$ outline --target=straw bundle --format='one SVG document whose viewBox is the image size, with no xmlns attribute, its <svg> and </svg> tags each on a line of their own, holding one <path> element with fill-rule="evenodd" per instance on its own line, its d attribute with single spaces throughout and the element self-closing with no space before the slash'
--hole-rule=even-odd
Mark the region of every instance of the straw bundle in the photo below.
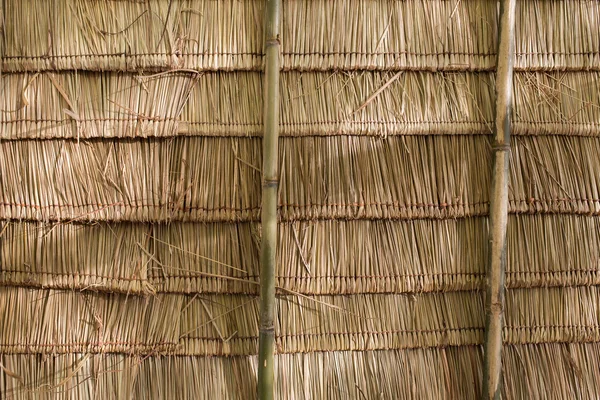
<svg viewBox="0 0 600 400">
<path fill-rule="evenodd" d="M 516 3 L 516 11 L 515 68 L 531 70 L 576 70 L 587 71 L 600 69 L 600 32 L 597 28 L 600 23 L 600 4 L 594 0 L 583 0 L 579 1 L 561 0 L 548 1 L 544 0 L 530 0 Z"/>
<path fill-rule="evenodd" d="M 251 0 L 239 1 L 231 0 L 216 2 L 209 0 L 92 1 L 82 0 L 26 0 L 6 2 L 4 6 L 3 46 L 1 50 L 3 71 L 70 70 L 74 69 L 93 70 L 131 71 L 178 68 L 221 69 L 259 69 L 261 62 L 262 31 L 257 23 L 262 17 L 263 2 Z"/>
<path fill-rule="evenodd" d="M 262 61 L 262 36 L 263 2 L 252 0 L 215 2 L 210 0 L 91 1 L 83 0 L 25 0 L 7 2 L 0 11 L 4 16 L 0 51 L 3 71 L 68 70 L 72 69 L 133 71 L 156 69 L 187 68 L 202 70 L 260 70 Z M 497 29 L 496 2 L 491 0 L 466 0 L 459 2 L 444 0 L 401 1 L 391 0 L 345 0 L 335 3 L 325 0 L 284 1 L 282 16 L 282 61 L 285 70 L 374 69 L 398 70 L 492 70 L 495 65 Z M 599 4 L 594 0 L 527 0 L 517 6 L 516 69 L 529 70 L 598 70 L 600 54 L 600 35 L 596 28 L 600 22 Z M 66 29 L 73 33 L 61 35 Z"/>
<path fill-rule="evenodd" d="M 190 223 L 156 224 L 123 223 L 65 224 L 22 222 L 4 222 L 0 239 L 0 283 L 10 285 L 131 293 L 235 293 L 258 294 L 258 232 L 255 224 Z M 378 221 L 321 221 L 286 223 L 280 224 L 277 284 L 280 289 L 309 294 L 401 293 L 481 289 L 485 265 L 487 221 L 482 217 L 452 220 Z M 583 286 L 600 284 L 600 273 L 597 269 L 600 248 L 592 244 L 600 243 L 600 222 L 594 217 L 577 217 L 566 215 L 523 215 L 509 217 L 507 237 L 507 286 L 511 288 L 550 286 Z"/>
<path fill-rule="evenodd" d="M 0 116 L 0 123 L 2 127 L 2 137 L 7 139 L 90 138 L 170 136 L 175 135 L 178 129 L 180 115 L 198 75 L 190 73 L 172 73 L 160 75 L 133 75 L 118 73 L 45 73 L 5 74 L 1 77 L 2 109 Z"/>
<path fill-rule="evenodd" d="M 198 295 L 190 296 L 163 294 L 147 299 L 115 294 L 80 293 L 19 288 L 3 288 L 0 315 L 4 329 L 0 343 L 0 349 L 6 353 L 103 353 L 197 355 L 256 355 L 258 342 L 259 307 L 256 297 L 235 295 Z M 297 353 L 327 351 L 360 351 L 473 345 L 483 343 L 483 296 L 477 292 L 456 292 L 419 294 L 359 294 L 348 296 L 320 296 L 314 297 L 280 296 L 277 301 L 275 324 L 275 341 L 278 353 Z M 596 287 L 513 289 L 506 292 L 507 309 L 504 342 L 512 344 L 567 342 L 576 343 L 600 341 L 600 313 L 598 309 L 600 288 Z"/>
<path fill-rule="evenodd" d="M 256 357 L 132 357 L 120 354 L 82 354 L 50 355 L 44 358 L 33 355 L 0 355 L 0 363 L 14 376 L 0 375 L 0 385 L 5 388 L 5 396 L 14 399 L 29 399 L 33 392 L 40 399 L 84 399 L 91 398 L 126 397 L 137 392 L 142 399 L 158 399 L 167 392 L 174 399 L 219 397 L 242 400 L 255 391 Z M 288 377 L 276 385 L 276 394 L 280 399 L 305 398 L 326 398 L 339 399 L 373 397 L 408 399 L 423 396 L 430 399 L 479 399 L 481 372 L 481 349 L 477 346 L 464 346 L 397 351 L 343 352 L 284 354 L 276 356 L 276 375 Z M 600 379 L 595 361 L 600 354 L 598 343 L 578 344 L 512 345 L 505 347 L 505 398 L 520 398 L 525 395 L 535 398 L 562 399 L 579 395 L 585 398 L 597 398 Z M 390 369 L 399 372 L 390 377 Z"/>
<path fill-rule="evenodd" d="M 78 221 L 245 221 L 257 219 L 260 202 L 260 186 L 258 168 L 261 164 L 260 141 L 255 139 L 181 138 L 176 140 L 160 141 L 149 140 L 78 143 L 74 141 L 7 141 L 0 144 L 0 181 L 5 189 L 1 194 L 0 217 L 11 219 Z M 286 139 L 281 141 L 279 205 L 281 220 L 447 218 L 485 215 L 488 210 L 490 143 L 485 136 L 408 136 L 383 139 L 348 137 Z M 595 138 L 554 136 L 516 138 L 510 168 L 509 211 L 516 213 L 537 212 L 597 215 L 600 211 L 599 164 L 592 162 L 600 151 L 600 144 Z M 561 157 L 547 157 L 551 153 Z"/>
<path fill-rule="evenodd" d="M 262 137 L 262 76 L 257 72 L 214 73 L 170 72 L 163 75 L 77 72 L 73 73 L 7 73 L 0 77 L 0 107 L 0 138 L 19 139 L 208 136 L 227 136 Z M 490 133 L 494 103 L 494 74 L 488 72 L 466 73 L 436 73 L 417 71 L 405 71 L 401 75 L 379 71 L 307 73 L 291 72 L 281 73 L 280 108 L 281 136 L 371 135 L 384 137 L 392 135 L 477 135 Z M 598 136 L 600 132 L 600 73 L 580 72 L 553 72 L 543 73 L 522 72 L 514 75 L 514 135 L 571 135 Z"/>
</svg>

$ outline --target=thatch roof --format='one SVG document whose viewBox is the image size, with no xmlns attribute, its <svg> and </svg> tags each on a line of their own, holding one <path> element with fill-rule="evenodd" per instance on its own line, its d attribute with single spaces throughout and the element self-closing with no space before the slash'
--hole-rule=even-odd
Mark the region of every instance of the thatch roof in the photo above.
<svg viewBox="0 0 600 400">
<path fill-rule="evenodd" d="M 0 399 L 173 398 L 248 399 L 256 392 L 262 146 L 263 1 L 250 0 L 4 0 L 0 10 Z M 276 342 L 276 392 L 280 398 L 350 399 L 391 398 L 478 398 L 481 391 L 484 320 L 483 289 L 487 259 L 497 32 L 497 2 L 489 0 L 284 0 L 282 28 L 281 119 Z M 504 380 L 505 398 L 597 398 L 600 394 L 600 269 L 600 140 L 600 3 L 596 0 L 520 0 L 517 6 L 512 155 L 510 169 Z"/>
</svg>

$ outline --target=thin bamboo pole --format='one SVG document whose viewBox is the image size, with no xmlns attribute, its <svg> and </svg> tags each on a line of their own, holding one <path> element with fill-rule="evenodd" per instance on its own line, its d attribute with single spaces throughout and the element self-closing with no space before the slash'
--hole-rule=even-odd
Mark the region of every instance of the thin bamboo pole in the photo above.
<svg viewBox="0 0 600 400">
<path fill-rule="evenodd" d="M 486 278 L 484 358 L 483 389 L 483 399 L 499 399 L 501 394 L 502 346 L 503 342 L 502 335 L 504 320 L 504 302 L 506 251 L 506 234 L 508 215 L 508 191 L 510 144 L 510 120 L 512 96 L 514 53 L 514 28 L 516 0 L 501 0 L 500 5 L 499 37 L 497 61 L 495 118 L 493 152 L 492 186 L 490 200 L 490 225 L 489 236 L 490 246 Z"/>
<path fill-rule="evenodd" d="M 260 400 L 272 400 L 274 396 L 274 360 L 275 338 L 274 326 L 275 308 L 275 275 L 277 228 L 278 180 L 279 175 L 278 164 L 279 104 L 280 42 L 280 22 L 281 0 L 266 0 L 265 27 L 265 60 L 264 83 L 264 125 L 263 150 L 261 227 L 260 284 L 259 362 L 258 367 L 258 396 Z"/>
</svg>

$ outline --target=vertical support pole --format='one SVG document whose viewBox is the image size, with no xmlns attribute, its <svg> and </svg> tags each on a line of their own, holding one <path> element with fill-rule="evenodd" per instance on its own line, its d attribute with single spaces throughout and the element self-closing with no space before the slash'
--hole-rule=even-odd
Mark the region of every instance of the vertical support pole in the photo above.
<svg viewBox="0 0 600 400">
<path fill-rule="evenodd" d="M 272 400 L 274 396 L 274 361 L 275 339 L 274 325 L 275 311 L 275 287 L 277 232 L 278 181 L 279 177 L 278 164 L 279 110 L 280 39 L 280 22 L 281 0 L 266 0 L 265 25 L 265 65 L 263 86 L 264 120 L 262 186 L 261 231 L 260 276 L 260 296 L 259 349 L 258 372 L 258 396 L 260 400 Z"/>
<path fill-rule="evenodd" d="M 490 198 L 490 217 L 488 269 L 486 275 L 484 356 L 483 387 L 483 399 L 490 400 L 500 399 L 501 392 L 502 350 L 503 341 L 505 276 L 506 254 L 506 235 L 508 215 L 508 192 L 510 141 L 510 116 L 511 112 L 514 56 L 514 33 L 516 0 L 500 0 L 499 39 L 497 61 L 495 118 L 494 129 L 492 182 Z"/>
</svg>

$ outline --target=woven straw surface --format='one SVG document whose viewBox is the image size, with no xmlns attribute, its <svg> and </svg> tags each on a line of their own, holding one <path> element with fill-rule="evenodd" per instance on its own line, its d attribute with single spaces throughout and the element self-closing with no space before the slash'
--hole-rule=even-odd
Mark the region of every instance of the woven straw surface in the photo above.
<svg viewBox="0 0 600 400">
<path fill-rule="evenodd" d="M 263 0 L 3 0 L 0 9 L 0 399 L 249 399 L 256 393 L 262 145 Z M 276 394 L 280 399 L 476 399 L 481 393 L 484 306 L 482 292 L 489 244 L 487 240 L 497 32 L 497 2 L 490 0 L 283 0 L 281 117 L 276 336 Z M 521 0 L 517 6 L 512 153 L 510 171 L 504 382 L 505 399 L 597 399 L 600 395 L 600 269 L 600 3 L 596 0 Z"/>
</svg>

